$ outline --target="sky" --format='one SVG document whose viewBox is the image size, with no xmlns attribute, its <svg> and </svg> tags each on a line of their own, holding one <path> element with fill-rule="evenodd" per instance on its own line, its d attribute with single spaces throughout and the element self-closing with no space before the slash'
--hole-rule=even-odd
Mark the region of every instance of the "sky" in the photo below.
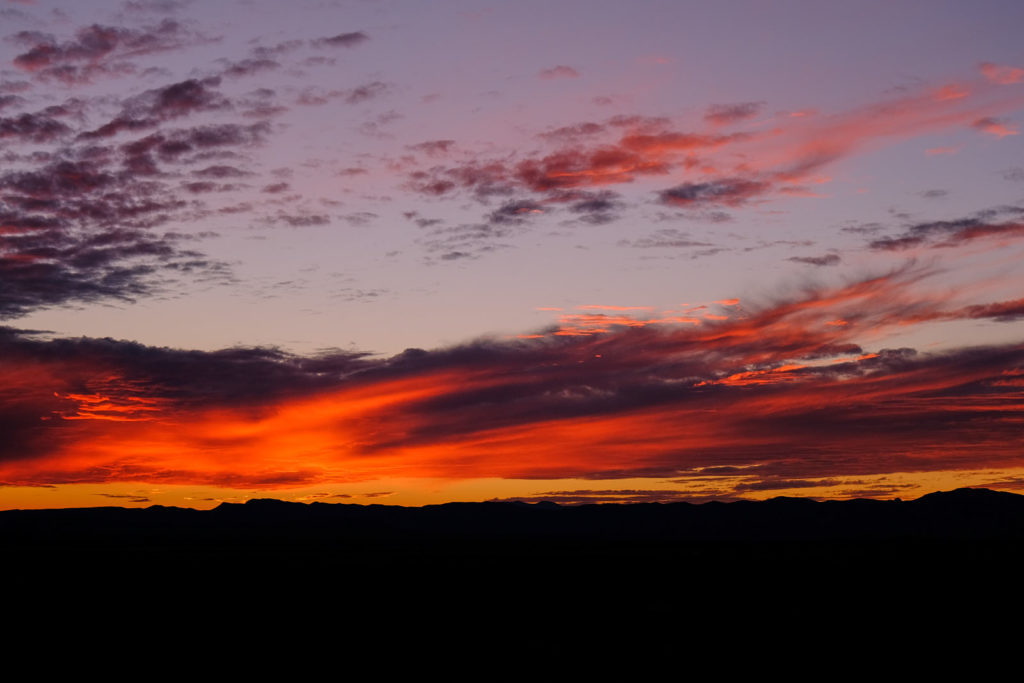
<svg viewBox="0 0 1024 683">
<path fill-rule="evenodd" d="M 460 501 L 654 502 L 755 499 L 777 496 L 905 498 L 960 486 L 1024 489 L 1024 141 L 1024 5 L 1015 1 L 933 2 L 403 1 L 0 0 L 0 509 L 159 504 L 206 508 L 252 498 L 415 505 Z"/>
</svg>

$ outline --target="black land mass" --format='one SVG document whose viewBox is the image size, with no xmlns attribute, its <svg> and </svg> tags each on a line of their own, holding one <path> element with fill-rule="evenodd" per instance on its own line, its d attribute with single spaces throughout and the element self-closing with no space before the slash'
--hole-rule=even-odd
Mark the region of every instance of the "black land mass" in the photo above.
<svg viewBox="0 0 1024 683">
<path fill-rule="evenodd" d="M 759 502 L 561 505 L 550 503 L 457 503 L 420 507 L 285 502 L 262 498 L 203 511 L 169 506 L 0 511 L 0 548 L 7 591 L 64 610 L 72 603 L 79 614 L 137 614 L 141 605 L 183 630 L 231 616 L 233 643 L 241 632 L 256 643 L 270 632 L 298 647 L 307 640 L 323 645 L 333 631 L 307 625 L 323 619 L 358 625 L 360 648 L 387 649 L 377 637 L 435 652 L 454 625 L 459 643 L 505 651 L 507 643 L 550 654 L 559 648 L 647 647 L 662 655 L 677 652 L 683 638 L 691 648 L 718 647 L 722 641 L 784 638 L 782 629 L 797 624 L 803 641 L 821 644 L 838 633 L 898 642 L 907 616 L 940 640 L 952 616 L 989 637 L 992 622 L 962 620 L 1016 599 L 1024 558 L 1024 496 L 982 489 L 960 489 L 911 500 L 820 501 L 781 497 Z"/>
</svg>

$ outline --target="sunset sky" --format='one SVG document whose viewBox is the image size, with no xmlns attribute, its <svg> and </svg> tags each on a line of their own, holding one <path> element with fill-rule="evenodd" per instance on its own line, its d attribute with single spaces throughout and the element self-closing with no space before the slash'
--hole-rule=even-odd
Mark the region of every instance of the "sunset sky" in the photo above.
<svg viewBox="0 0 1024 683">
<path fill-rule="evenodd" d="M 276 0 L 0 0 L 0 508 L 162 504 L 207 508 L 252 497 L 414 505 L 461 500 L 670 501 L 798 496 L 904 498 L 961 486 L 1024 490 L 1024 4 L 1017 0 L 716 2 Z"/>
</svg>

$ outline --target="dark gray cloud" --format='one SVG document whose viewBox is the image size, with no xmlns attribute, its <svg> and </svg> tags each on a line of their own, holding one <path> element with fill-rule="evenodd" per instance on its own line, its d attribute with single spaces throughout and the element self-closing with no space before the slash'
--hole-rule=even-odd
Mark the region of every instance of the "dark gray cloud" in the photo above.
<svg viewBox="0 0 1024 683">
<path fill-rule="evenodd" d="M 545 79 L 575 78 L 579 78 L 581 74 L 579 71 L 572 67 L 564 65 L 558 65 L 553 67 L 541 70 L 538 74 L 540 78 Z"/>
<path fill-rule="evenodd" d="M 256 145 L 267 130 L 266 124 L 247 125 L 225 124 L 166 130 L 113 147 L 92 140 L 75 146 L 71 135 L 42 161 L 18 164 L 0 172 L 0 217 L 6 228 L 0 235 L 0 317 L 20 316 L 37 308 L 108 299 L 131 301 L 153 294 L 181 279 L 231 281 L 227 264 L 209 259 L 195 249 L 195 239 L 183 233 L 159 230 L 185 213 L 203 212 L 195 198 L 208 193 L 231 191 L 234 187 L 213 181 L 242 173 L 233 167 L 202 164 L 192 172 L 200 180 L 185 183 L 169 182 L 166 165 L 187 166 L 205 150 Z M 202 90 L 190 87 L 157 89 L 147 100 L 161 108 L 202 106 Z M 32 140 L 35 132 L 20 130 L 23 137 Z"/>
<path fill-rule="evenodd" d="M 227 66 L 222 70 L 222 75 L 233 78 L 245 77 L 270 71 L 275 70 L 281 67 L 280 62 L 267 58 L 249 58 L 240 61 L 232 62 L 228 62 Z"/>
<path fill-rule="evenodd" d="M 496 224 L 517 225 L 521 225 L 527 222 L 531 217 L 545 212 L 545 208 L 540 204 L 531 200 L 511 200 L 504 203 L 497 209 L 491 213 L 488 217 L 489 222 Z"/>
<path fill-rule="evenodd" d="M 755 117 L 764 108 L 765 102 L 744 102 L 731 104 L 713 105 L 709 107 L 704 116 L 704 119 L 710 122 L 722 125 L 734 123 Z"/>
<path fill-rule="evenodd" d="M 373 81 L 345 91 L 344 90 L 342 96 L 344 101 L 349 104 L 356 104 L 377 98 L 385 94 L 391 90 L 391 85 L 380 81 Z"/>
<path fill-rule="evenodd" d="M 540 134 L 537 136 L 547 141 L 561 144 L 574 142 L 587 137 L 598 135 L 606 131 L 607 127 L 604 125 L 592 122 L 584 122 L 582 123 L 556 128 Z"/>
<path fill-rule="evenodd" d="M 714 247 L 712 243 L 692 238 L 690 233 L 673 228 L 667 228 L 656 231 L 653 235 L 632 240 L 621 240 L 617 245 L 639 248 L 679 248 Z"/>
<path fill-rule="evenodd" d="M 334 36 L 321 38 L 311 41 L 311 45 L 318 47 L 338 47 L 351 48 L 362 44 L 369 40 L 369 36 L 361 31 L 338 34 Z"/>
<path fill-rule="evenodd" d="M 27 101 L 24 98 L 17 95 L 10 94 L 8 95 L 0 95 L 0 110 L 10 107 L 18 107 L 22 105 Z"/>
<path fill-rule="evenodd" d="M 277 225 L 283 224 L 292 227 L 313 227 L 329 225 L 331 223 L 331 219 L 328 215 L 322 214 L 304 213 L 300 214 L 291 214 L 279 213 L 278 215 L 265 217 L 261 220 L 266 223 Z"/>
<path fill-rule="evenodd" d="M 582 221 L 597 225 L 606 224 L 619 219 L 619 212 L 626 206 L 617 193 L 607 190 L 595 192 L 574 192 L 565 199 L 569 202 L 567 209 L 571 212 L 577 214 Z"/>
<path fill-rule="evenodd" d="M 456 143 L 454 140 L 446 139 L 436 140 L 428 141 L 407 146 L 408 150 L 425 153 L 430 156 L 440 156 L 448 153 L 455 147 Z"/>
<path fill-rule="evenodd" d="M 152 501 L 144 495 L 126 494 L 96 493 L 96 495 L 107 498 L 123 500 L 135 503 L 147 503 Z"/>
<path fill-rule="evenodd" d="M 91 81 L 99 76 L 121 75 L 134 72 L 134 66 L 130 60 L 139 56 L 181 49 L 194 44 L 209 41 L 206 37 L 171 19 L 164 19 L 160 24 L 139 29 L 94 24 L 78 30 L 73 39 L 61 41 L 52 35 L 28 31 L 23 31 L 12 36 L 13 40 L 26 46 L 27 50 L 14 58 L 16 66 L 42 80 L 56 80 L 71 84 Z"/>
<path fill-rule="evenodd" d="M 685 208 L 714 205 L 739 206 L 753 198 L 766 193 L 770 188 L 769 183 L 739 178 L 732 178 L 699 183 L 686 183 L 658 192 L 659 199 L 663 204 Z"/>
<path fill-rule="evenodd" d="M 213 165 L 202 169 L 196 170 L 191 173 L 195 176 L 205 178 L 238 178 L 252 175 L 252 172 L 244 171 L 233 166 L 223 165 Z"/>
<path fill-rule="evenodd" d="M 24 113 L 9 117 L 0 117 L 0 140 L 12 140 L 16 142 L 46 143 L 55 141 L 67 136 L 72 132 L 71 128 L 57 118 L 44 112 Z"/>
<path fill-rule="evenodd" d="M 831 266 L 838 265 L 841 261 L 841 257 L 836 254 L 827 254 L 820 256 L 798 257 L 791 257 L 787 259 L 788 261 L 817 266 Z"/>
<path fill-rule="evenodd" d="M 898 234 L 873 240 L 869 244 L 870 249 L 886 251 L 896 251 L 919 247 L 929 247 L 934 248 L 951 247 L 975 240 L 994 237 L 1014 239 L 1024 239 L 1024 208 L 1017 206 L 1004 206 L 978 212 L 965 218 L 925 222 L 911 224 Z"/>
<path fill-rule="evenodd" d="M 208 78 L 203 80 L 191 79 L 148 91 L 125 100 L 121 114 L 97 129 L 80 134 L 82 139 L 90 139 L 110 137 L 125 131 L 136 131 L 155 127 L 159 124 L 174 119 L 191 115 L 195 113 L 229 108 L 231 104 L 228 99 L 219 94 L 216 89 L 220 84 L 220 78 Z"/>
</svg>

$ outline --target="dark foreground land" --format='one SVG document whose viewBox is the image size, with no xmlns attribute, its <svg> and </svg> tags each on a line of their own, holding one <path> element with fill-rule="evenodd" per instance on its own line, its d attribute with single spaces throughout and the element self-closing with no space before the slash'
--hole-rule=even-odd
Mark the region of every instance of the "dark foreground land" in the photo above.
<svg viewBox="0 0 1024 683">
<path fill-rule="evenodd" d="M 962 489 L 907 501 L 831 501 L 779 498 L 763 502 L 558 506 L 553 504 L 479 503 L 410 508 L 256 500 L 203 511 L 155 506 L 143 509 L 105 508 L 0 512 L 0 549 L 9 604 L 24 601 L 37 618 L 87 632 L 90 624 L 110 624 L 130 640 L 156 629 L 164 645 L 172 634 L 202 633 L 194 647 L 272 648 L 286 641 L 294 648 L 343 649 L 347 656 L 396 651 L 442 654 L 455 647 L 481 652 L 592 656 L 629 646 L 661 655 L 729 650 L 757 643 L 819 649 L 833 647 L 905 648 L 924 632 L 932 650 L 984 641 L 987 648 L 1018 642 L 1018 605 L 1024 581 L 1024 496 L 981 489 Z M 1011 617 L 1013 628 L 996 627 L 995 615 Z"/>
</svg>

